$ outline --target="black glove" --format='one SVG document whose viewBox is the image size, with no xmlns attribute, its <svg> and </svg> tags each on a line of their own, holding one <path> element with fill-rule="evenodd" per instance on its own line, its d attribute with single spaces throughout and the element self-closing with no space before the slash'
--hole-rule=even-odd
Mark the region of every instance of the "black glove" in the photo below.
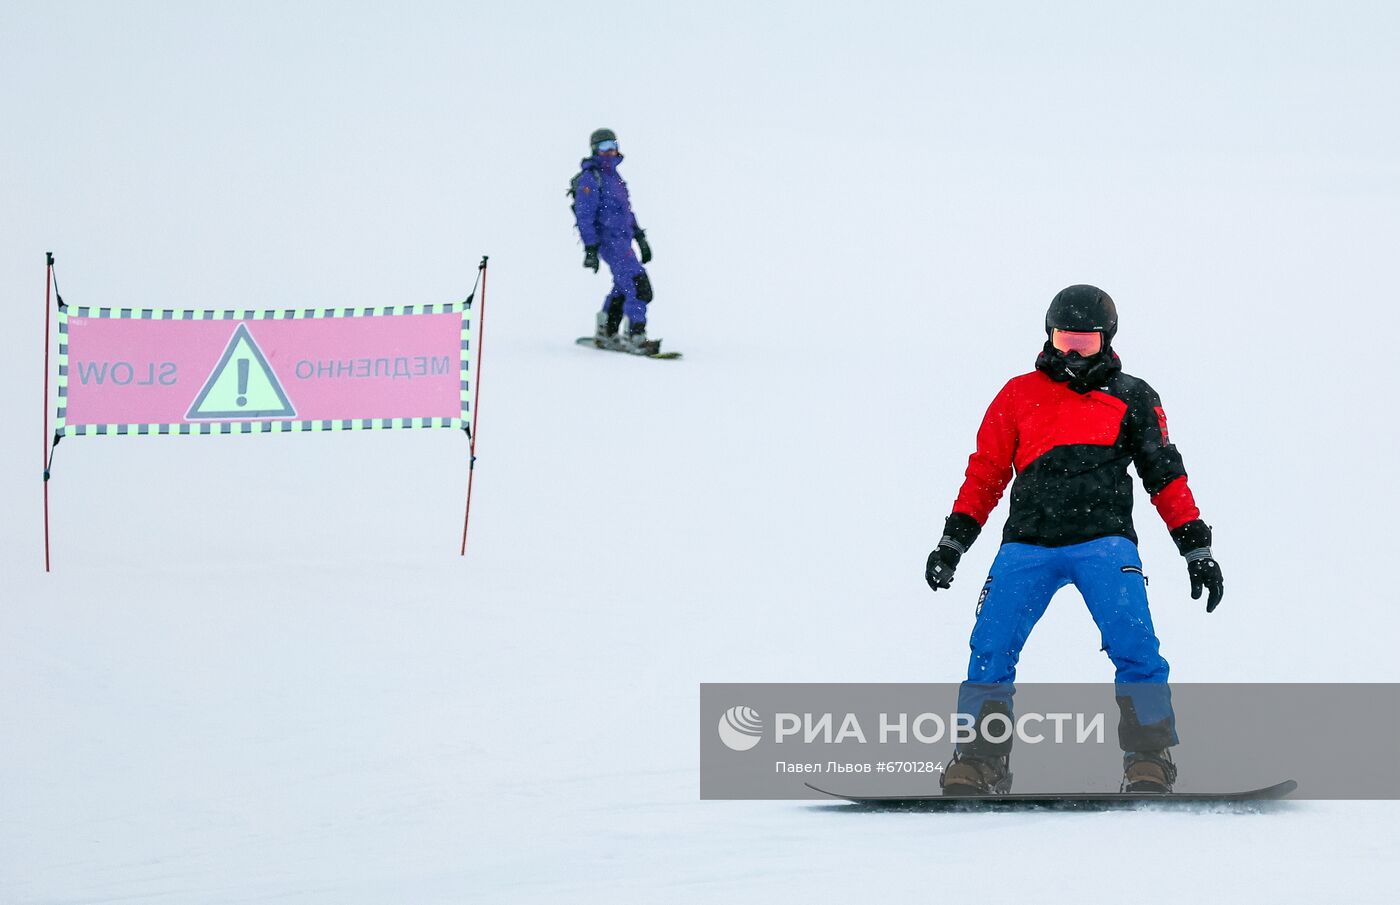
<svg viewBox="0 0 1400 905">
<path fill-rule="evenodd" d="M 598 245 L 591 245 L 585 246 L 585 255 L 583 263 L 583 267 L 592 270 L 596 273 L 599 269 Z"/>
<path fill-rule="evenodd" d="M 1212 529 L 1202 519 L 1195 519 L 1172 529 L 1170 533 L 1179 551 L 1187 561 L 1193 599 L 1200 599 L 1203 589 L 1209 589 L 1206 613 L 1213 612 L 1223 597 L 1223 578 L 1220 568 L 1211 551 Z"/>
<path fill-rule="evenodd" d="M 1223 576 L 1219 564 L 1213 557 L 1210 548 L 1202 548 L 1187 553 L 1187 563 L 1191 586 L 1191 595 L 1193 600 L 1200 598 L 1204 589 L 1209 591 L 1206 609 L 1207 614 L 1213 612 L 1223 597 Z"/>
<path fill-rule="evenodd" d="M 927 561 L 925 577 L 927 582 L 933 591 L 950 588 L 956 568 L 962 554 L 956 549 L 941 542 L 930 554 Z"/>
<path fill-rule="evenodd" d="M 982 528 L 971 516 L 955 511 L 946 519 L 944 533 L 935 549 L 930 553 L 926 567 L 926 580 L 933 590 L 948 589 L 953 579 L 953 574 L 961 557 L 975 540 Z"/>
<path fill-rule="evenodd" d="M 640 253 L 640 262 L 644 265 L 648 263 L 652 260 L 652 253 L 645 236 L 645 232 L 639 228 L 634 232 L 634 238 L 638 246 Z"/>
</svg>

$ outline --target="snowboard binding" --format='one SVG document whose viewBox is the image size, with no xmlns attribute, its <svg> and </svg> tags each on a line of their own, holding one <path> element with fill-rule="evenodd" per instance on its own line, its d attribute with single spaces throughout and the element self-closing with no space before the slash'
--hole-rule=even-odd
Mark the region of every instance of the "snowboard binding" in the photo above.
<svg viewBox="0 0 1400 905">
<path fill-rule="evenodd" d="M 939 777 L 943 795 L 948 797 L 1002 795 L 1010 793 L 1013 776 L 1009 769 L 1009 755 L 989 756 L 971 755 L 956 751 L 952 760 Z"/>
</svg>

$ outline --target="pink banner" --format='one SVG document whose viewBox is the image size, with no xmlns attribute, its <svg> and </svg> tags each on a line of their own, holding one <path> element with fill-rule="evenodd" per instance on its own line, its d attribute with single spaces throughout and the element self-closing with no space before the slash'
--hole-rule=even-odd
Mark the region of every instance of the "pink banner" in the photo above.
<svg viewBox="0 0 1400 905">
<path fill-rule="evenodd" d="M 272 312 L 247 312 L 244 319 L 208 319 L 203 312 L 122 312 L 123 317 L 92 316 L 97 309 L 73 309 L 59 320 L 65 346 L 60 352 L 60 428 L 83 434 L 86 426 L 156 426 L 283 421 L 318 430 L 333 421 L 340 427 L 459 426 L 467 405 L 467 316 L 457 305 L 417 306 L 418 314 L 383 308 L 371 316 L 320 316 L 283 318 Z"/>
</svg>

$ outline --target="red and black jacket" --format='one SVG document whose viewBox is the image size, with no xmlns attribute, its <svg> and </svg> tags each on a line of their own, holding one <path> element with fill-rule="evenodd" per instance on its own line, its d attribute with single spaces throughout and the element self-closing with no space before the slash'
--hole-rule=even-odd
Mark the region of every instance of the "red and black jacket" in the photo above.
<svg viewBox="0 0 1400 905">
<path fill-rule="evenodd" d="M 1166 417 L 1156 392 L 1145 382 L 1115 369 L 1100 388 L 1081 392 L 1039 370 L 1011 379 L 992 402 L 977 434 L 977 449 L 970 457 L 966 475 L 944 532 L 965 549 L 977 536 L 1015 472 L 1003 541 L 1051 547 L 1074 544 L 1113 535 L 1137 541 L 1132 519 L 1133 487 L 1126 468 L 1131 461 L 1182 553 L 1210 544 L 1210 528 L 1201 521 L 1180 455 L 1168 436 Z"/>
</svg>

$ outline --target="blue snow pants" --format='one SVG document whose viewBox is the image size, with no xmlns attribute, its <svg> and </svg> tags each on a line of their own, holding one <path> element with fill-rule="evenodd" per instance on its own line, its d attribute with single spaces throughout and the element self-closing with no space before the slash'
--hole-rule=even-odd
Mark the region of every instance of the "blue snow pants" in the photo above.
<svg viewBox="0 0 1400 905">
<path fill-rule="evenodd" d="M 983 589 L 970 642 L 971 654 L 966 682 L 960 687 L 958 713 L 969 714 L 979 725 L 985 709 L 1010 714 L 1017 662 L 1028 636 L 1058 590 L 1072 584 L 1079 590 L 1100 632 L 1102 648 L 1116 667 L 1115 696 L 1120 709 L 1119 742 L 1124 751 L 1155 750 L 1178 743 L 1168 681 L 1169 665 L 1161 655 L 1149 611 L 1145 578 L 1136 545 L 1126 538 L 1115 536 L 1063 547 L 1046 547 L 1008 542 L 999 549 Z M 1006 753 L 999 746 L 979 738 L 957 748 L 977 753 Z M 1005 734 L 999 725 L 994 735 Z"/>
<path fill-rule="evenodd" d="M 651 298 L 650 282 L 645 270 L 634 253 L 631 237 L 604 237 L 599 246 L 599 257 L 609 267 L 613 280 L 613 286 L 604 302 L 603 311 L 607 310 L 612 300 L 620 294 L 623 298 L 623 313 L 630 324 L 637 326 L 645 324 L 647 316 L 647 304 Z"/>
</svg>

